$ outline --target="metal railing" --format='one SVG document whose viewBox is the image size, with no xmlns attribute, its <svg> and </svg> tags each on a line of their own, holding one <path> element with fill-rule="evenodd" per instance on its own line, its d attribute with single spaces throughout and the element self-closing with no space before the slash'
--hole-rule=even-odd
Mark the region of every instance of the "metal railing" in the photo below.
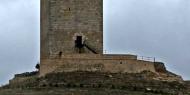
<svg viewBox="0 0 190 95">
<path fill-rule="evenodd" d="M 137 59 L 140 60 L 147 61 L 156 62 L 156 58 L 154 57 L 141 56 L 137 56 Z"/>
</svg>

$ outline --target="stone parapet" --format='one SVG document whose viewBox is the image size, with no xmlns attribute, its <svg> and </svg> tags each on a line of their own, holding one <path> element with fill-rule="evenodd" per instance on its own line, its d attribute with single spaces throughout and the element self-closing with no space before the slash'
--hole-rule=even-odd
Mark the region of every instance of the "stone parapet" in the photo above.
<svg viewBox="0 0 190 95">
<path fill-rule="evenodd" d="M 136 55 L 113 55 L 89 54 L 81 54 L 77 55 L 77 54 L 75 55 L 63 55 L 59 57 L 60 56 L 54 56 L 50 58 L 46 59 L 41 59 L 40 70 L 40 76 L 46 75 L 47 73 L 58 72 L 68 72 L 81 71 L 100 72 L 120 73 L 138 73 L 144 71 L 148 71 L 155 72 L 154 62 L 153 64 L 153 62 L 138 60 L 137 59 Z"/>
</svg>

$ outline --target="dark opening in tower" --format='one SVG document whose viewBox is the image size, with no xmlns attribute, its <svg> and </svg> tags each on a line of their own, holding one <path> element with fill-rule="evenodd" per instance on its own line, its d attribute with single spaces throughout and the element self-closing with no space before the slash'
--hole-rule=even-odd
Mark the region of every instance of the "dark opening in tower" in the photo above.
<svg viewBox="0 0 190 95">
<path fill-rule="evenodd" d="M 76 36 L 75 45 L 76 49 L 77 47 L 79 51 L 77 52 L 82 53 L 81 49 L 83 48 L 82 36 Z"/>
</svg>

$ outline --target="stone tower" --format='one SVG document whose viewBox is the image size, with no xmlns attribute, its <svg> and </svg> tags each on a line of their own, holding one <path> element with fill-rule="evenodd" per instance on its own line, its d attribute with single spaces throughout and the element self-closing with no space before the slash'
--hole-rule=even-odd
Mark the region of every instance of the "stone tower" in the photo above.
<svg viewBox="0 0 190 95">
<path fill-rule="evenodd" d="M 138 60 L 136 55 L 120 54 L 103 54 L 103 0 L 41 0 L 41 39 L 40 72 L 39 76 L 44 76 L 49 73 L 66 72 L 84 71 L 93 72 L 98 72 L 121 73 L 137 73 L 145 71 L 157 72 L 157 67 L 160 67 L 149 61 Z"/>
<path fill-rule="evenodd" d="M 41 0 L 41 58 L 48 58 L 55 55 L 76 54 L 102 54 L 103 50 L 103 0 Z"/>
</svg>

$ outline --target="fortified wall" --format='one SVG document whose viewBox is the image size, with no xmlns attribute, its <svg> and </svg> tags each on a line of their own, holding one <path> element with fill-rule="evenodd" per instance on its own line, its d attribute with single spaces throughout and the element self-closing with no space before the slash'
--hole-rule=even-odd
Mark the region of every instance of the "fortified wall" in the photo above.
<svg viewBox="0 0 190 95">
<path fill-rule="evenodd" d="M 139 73 L 143 71 L 159 72 L 163 72 L 163 74 L 166 70 L 163 64 L 158 62 L 156 63 L 148 61 L 138 60 L 136 55 L 112 55 L 107 54 L 103 55 L 99 54 L 94 55 L 93 53 L 92 55 L 86 54 L 80 54 L 76 55 L 64 55 L 60 57 L 55 55 L 48 59 L 43 59 L 41 64 L 40 67 L 40 76 L 43 76 L 47 74 L 48 73 L 50 73 L 55 72 L 53 73 L 61 72 L 65 72 L 84 71 L 96 72 L 113 73 Z"/>
</svg>

